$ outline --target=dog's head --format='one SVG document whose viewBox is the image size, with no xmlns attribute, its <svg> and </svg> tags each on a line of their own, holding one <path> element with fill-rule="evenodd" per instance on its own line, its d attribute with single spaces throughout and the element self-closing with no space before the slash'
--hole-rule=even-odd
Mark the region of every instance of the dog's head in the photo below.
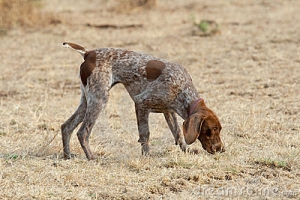
<svg viewBox="0 0 300 200">
<path fill-rule="evenodd" d="M 224 145 L 220 138 L 220 132 L 222 128 L 218 118 L 213 111 L 207 108 L 203 100 L 201 100 L 195 108 L 193 113 L 189 117 L 189 118 L 184 121 L 183 126 L 183 131 L 186 143 L 191 145 L 197 138 L 201 143 L 203 148 L 208 152 L 212 154 L 219 152 L 224 152 L 225 150 Z"/>
</svg>

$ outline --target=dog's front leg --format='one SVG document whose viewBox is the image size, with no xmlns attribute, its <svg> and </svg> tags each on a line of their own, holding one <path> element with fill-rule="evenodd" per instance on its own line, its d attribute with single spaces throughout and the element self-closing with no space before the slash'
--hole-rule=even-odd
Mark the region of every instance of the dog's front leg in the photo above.
<svg viewBox="0 0 300 200">
<path fill-rule="evenodd" d="M 177 121 L 176 114 L 173 112 L 168 112 L 164 113 L 165 118 L 170 129 L 174 137 L 176 146 L 178 143 L 182 151 L 186 152 L 188 146 L 185 141 L 183 134 L 184 133 L 182 133 Z"/>
<path fill-rule="evenodd" d="M 142 108 L 137 105 L 136 106 L 136 112 L 139 135 L 139 139 L 138 142 L 141 143 L 142 149 L 141 148 L 142 155 L 147 155 L 149 152 L 149 137 L 150 135 L 148 122 L 149 116 L 149 111 Z"/>
</svg>

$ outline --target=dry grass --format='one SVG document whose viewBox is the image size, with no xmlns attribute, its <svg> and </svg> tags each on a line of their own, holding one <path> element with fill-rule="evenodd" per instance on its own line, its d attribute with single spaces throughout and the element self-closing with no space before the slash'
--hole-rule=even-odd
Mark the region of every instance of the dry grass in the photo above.
<svg viewBox="0 0 300 200">
<path fill-rule="evenodd" d="M 52 13 L 48 13 L 44 12 L 41 11 L 42 5 L 41 1 L 37 0 L 0 0 L 0 29 L 3 30 L 20 27 L 39 27 L 47 25 L 50 23 L 56 23 L 59 21 L 56 21 Z"/>
<path fill-rule="evenodd" d="M 23 0 L 20 1 L 16 0 L 1 0 L 0 3 L 1 14 L 0 19 L 0 23 L 2 27 L 10 27 L 17 26 L 32 25 L 37 21 L 40 16 L 33 1 Z"/>
<path fill-rule="evenodd" d="M 64 16 L 63 24 L 51 25 L 30 32 L 12 31 L 0 38 L 0 112 L 0 199 L 183 199 L 299 199 L 300 195 L 300 116 L 300 94 L 299 24 L 295 23 L 300 16 L 298 9 L 300 5 L 298 1 L 234 1 L 157 1 L 155 9 L 132 13 L 116 12 L 107 11 L 107 1 L 99 1 L 93 0 L 86 4 L 80 1 L 75 4 L 71 1 L 45 0 L 43 9 Z M 72 152 L 78 156 L 68 161 L 61 159 L 62 148 L 60 126 L 75 110 L 80 98 L 78 71 L 82 58 L 74 52 L 61 48 L 62 41 L 76 42 L 88 48 L 109 46 L 126 48 L 146 52 L 182 63 L 190 71 L 197 89 L 206 102 L 218 115 L 223 126 L 222 135 L 228 149 L 224 154 L 210 155 L 203 151 L 198 142 L 191 146 L 199 151 L 199 155 L 184 154 L 174 144 L 173 137 L 161 114 L 150 114 L 151 148 L 151 156 L 141 157 L 133 102 L 121 84 L 112 89 L 109 104 L 94 127 L 90 145 L 99 159 L 92 161 L 87 161 L 74 133 L 71 143 Z M 193 23 L 191 16 L 197 21 L 204 19 L 214 20 L 218 23 L 220 33 L 210 37 L 193 36 Z M 99 29 L 83 25 L 92 22 L 99 24 L 144 24 L 143 28 L 113 29 Z"/>
<path fill-rule="evenodd" d="M 132 13 L 148 9 L 155 7 L 156 3 L 156 0 L 118 0 L 114 3 L 116 4 L 112 9 L 113 11 L 121 13 Z"/>
</svg>

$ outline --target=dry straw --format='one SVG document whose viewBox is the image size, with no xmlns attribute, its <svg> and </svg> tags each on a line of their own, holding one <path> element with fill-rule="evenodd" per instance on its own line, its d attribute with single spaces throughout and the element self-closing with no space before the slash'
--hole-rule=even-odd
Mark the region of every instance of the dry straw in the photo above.
<svg viewBox="0 0 300 200">
<path fill-rule="evenodd" d="M 266 1 L 238 0 L 222 1 L 188 0 L 160 1 L 155 7 L 144 12 L 124 13 L 113 12 L 105 7 L 107 0 L 88 0 L 88 4 L 92 9 L 73 3 L 82 1 L 66 0 L 29 1 L 25 0 L 0 0 L 1 27 L 23 29 L 41 23 L 39 17 L 44 15 L 43 9 L 63 15 L 68 19 L 68 23 L 45 27 L 52 30 L 45 34 L 45 29 L 39 28 L 31 32 L 21 31 L 23 35 L 8 34 L 0 40 L 0 199 L 299 199 L 300 195 L 300 110 L 299 23 L 294 23 L 296 19 L 300 19 L 300 1 L 284 1 L 280 0 Z M 83 58 L 61 48 L 61 43 L 66 38 L 90 48 L 109 46 L 116 46 L 141 51 L 182 63 L 189 71 L 200 94 L 219 116 L 223 128 L 221 134 L 226 146 L 226 153 L 211 155 L 202 150 L 200 142 L 193 143 L 192 148 L 199 150 L 197 155 L 183 153 L 178 146 L 174 145 L 174 139 L 162 114 L 151 114 L 149 123 L 151 135 L 150 146 L 150 156 L 146 157 L 141 156 L 134 104 L 123 85 L 116 85 L 110 92 L 110 99 L 105 110 L 99 117 L 90 139 L 91 147 L 98 159 L 91 161 L 87 161 L 78 141 L 75 130 L 71 139 L 71 152 L 77 156 L 69 160 L 62 160 L 62 146 L 60 126 L 74 111 L 78 105 L 80 96 L 80 80 L 77 75 Z M 193 22 L 189 20 L 192 10 L 199 19 L 209 18 L 216 21 L 222 25 L 222 33 L 209 37 L 192 36 Z M 84 23 L 98 24 L 129 24 L 133 23 L 144 24 L 143 28 L 105 29 L 84 26 Z M 84 16 L 81 20 L 83 24 L 78 24 L 78 15 Z M 62 5 L 58 10 L 55 3 Z M 45 3 L 45 7 L 40 7 L 41 3 Z"/>
<path fill-rule="evenodd" d="M 0 29 L 7 29 L 19 27 L 34 27 L 56 22 L 54 19 L 53 15 L 50 13 L 41 12 L 42 6 L 42 5 L 41 1 L 25 0 L 0 0 Z"/>
</svg>

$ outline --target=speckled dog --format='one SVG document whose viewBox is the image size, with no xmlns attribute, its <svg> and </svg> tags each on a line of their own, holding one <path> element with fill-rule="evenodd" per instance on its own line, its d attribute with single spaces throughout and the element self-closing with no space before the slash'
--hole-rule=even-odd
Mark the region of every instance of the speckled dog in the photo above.
<svg viewBox="0 0 300 200">
<path fill-rule="evenodd" d="M 149 150 L 149 133 L 148 118 L 150 112 L 156 112 L 163 113 L 170 129 L 175 139 L 175 144 L 179 144 L 183 151 L 188 151 L 188 145 L 199 139 L 203 148 L 210 153 L 221 152 L 225 151 L 224 146 L 220 138 L 221 125 L 216 115 L 205 105 L 204 100 L 200 98 L 192 82 L 192 80 L 187 70 L 177 63 L 172 63 L 162 59 L 146 54 L 122 49 L 110 48 L 101 48 L 89 51 L 77 44 L 64 42 L 63 46 L 74 49 L 82 55 L 85 61 L 80 65 L 81 90 L 82 92 L 80 105 L 75 112 L 61 127 L 63 143 L 64 158 L 70 158 L 70 137 L 75 128 L 82 122 L 82 124 L 77 134 L 80 143 L 88 159 L 95 159 L 89 147 L 89 137 L 96 120 L 99 114 L 105 107 L 107 103 L 109 95 L 109 91 L 116 83 L 122 83 L 135 103 L 136 112 L 139 135 L 139 141 L 142 146 L 142 155 L 148 154 Z M 183 128 L 183 134 L 180 129 L 175 112 L 184 119 Z"/>
</svg>

